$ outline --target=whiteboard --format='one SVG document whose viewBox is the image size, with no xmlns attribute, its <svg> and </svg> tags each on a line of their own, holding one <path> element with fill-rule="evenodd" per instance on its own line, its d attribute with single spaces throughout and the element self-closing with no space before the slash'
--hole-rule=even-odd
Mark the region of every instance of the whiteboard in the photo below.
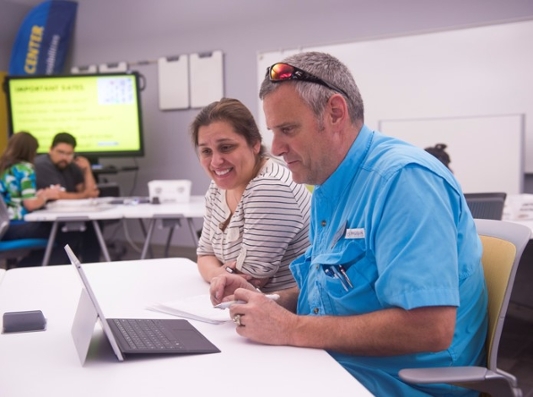
<svg viewBox="0 0 533 397">
<path fill-rule="evenodd" d="M 223 55 L 222 51 L 214 51 L 210 53 L 194 53 L 189 55 L 190 100 L 190 106 L 193 108 L 198 108 L 206 106 L 213 102 L 221 99 L 224 95 L 223 62 Z"/>
<path fill-rule="evenodd" d="M 525 148 L 525 172 L 533 173 L 533 20 L 432 33 L 291 50 L 267 52 L 258 54 L 258 81 L 262 82 L 267 66 L 284 58 L 285 53 L 314 50 L 331 53 L 346 64 L 352 72 L 365 102 L 365 122 L 371 129 L 377 129 L 379 120 L 404 120 L 493 116 L 524 114 Z M 265 145 L 270 146 L 272 135 L 267 129 L 261 103 L 259 103 L 258 122 L 265 139 Z M 499 157 L 499 161 L 506 162 L 506 158 Z"/>
<path fill-rule="evenodd" d="M 509 194 L 518 194 L 523 192 L 523 144 L 524 140 L 523 125 L 524 115 L 510 115 L 506 116 L 478 117 L 414 120 L 380 120 L 379 128 L 384 134 L 399 138 L 423 149 L 441 143 L 447 144 L 446 152 L 450 155 L 451 160 L 450 167 L 465 193 L 490 192 L 505 192 Z"/>
<path fill-rule="evenodd" d="M 188 55 L 181 55 L 173 57 L 162 57 L 158 59 L 158 80 L 159 106 L 161 110 L 182 109 L 187 109 L 189 106 L 189 80 Z"/>
</svg>

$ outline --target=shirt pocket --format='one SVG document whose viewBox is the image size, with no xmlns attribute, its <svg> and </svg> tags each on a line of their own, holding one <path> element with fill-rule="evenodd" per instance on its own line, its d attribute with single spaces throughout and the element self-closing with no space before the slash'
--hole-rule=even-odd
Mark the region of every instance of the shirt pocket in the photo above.
<svg viewBox="0 0 533 397">
<path fill-rule="evenodd" d="M 366 239 L 341 239 L 334 247 L 313 257 L 313 265 L 318 265 L 320 269 L 317 275 L 317 286 L 319 287 L 325 311 L 329 314 L 342 315 L 359 314 L 371 311 L 376 307 L 377 301 L 374 290 L 374 284 L 377 272 L 376 266 L 372 264 L 372 256 L 368 251 Z"/>
</svg>

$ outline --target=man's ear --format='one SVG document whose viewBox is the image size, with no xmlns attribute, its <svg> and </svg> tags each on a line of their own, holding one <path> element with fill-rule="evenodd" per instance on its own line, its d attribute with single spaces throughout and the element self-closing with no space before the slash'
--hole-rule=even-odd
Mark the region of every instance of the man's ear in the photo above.
<svg viewBox="0 0 533 397">
<path fill-rule="evenodd" d="M 345 121 L 348 116 L 348 111 L 347 104 L 345 100 L 340 93 L 335 95 L 331 96 L 328 102 L 330 121 L 333 126 L 337 126 L 341 124 Z"/>
</svg>

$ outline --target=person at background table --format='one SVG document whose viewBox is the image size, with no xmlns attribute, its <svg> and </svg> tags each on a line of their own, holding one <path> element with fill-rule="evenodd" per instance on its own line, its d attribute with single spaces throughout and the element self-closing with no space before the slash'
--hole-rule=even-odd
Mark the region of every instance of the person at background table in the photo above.
<svg viewBox="0 0 533 397">
<path fill-rule="evenodd" d="M 60 193 L 59 199 L 77 199 L 94 198 L 99 196 L 99 191 L 88 160 L 84 157 L 80 156 L 75 156 L 76 141 L 75 137 L 68 133 L 64 132 L 60 132 L 54 137 L 48 154 L 38 156 L 35 161 L 35 167 L 37 178 L 37 184 L 38 188 L 43 188 L 54 185 L 59 185 L 65 190 Z"/>
<path fill-rule="evenodd" d="M 199 272 L 208 283 L 216 276 L 231 271 L 237 273 L 265 291 L 293 288 L 295 282 L 289 269 L 290 262 L 305 251 L 309 245 L 308 234 L 310 194 L 306 187 L 294 182 L 289 170 L 268 155 L 262 143 L 262 138 L 251 112 L 237 99 L 224 98 L 203 108 L 191 124 L 191 134 L 201 165 L 212 180 L 206 194 L 206 213 L 197 251 Z"/>
<path fill-rule="evenodd" d="M 248 303 L 231 305 L 230 310 L 240 335 L 265 344 L 286 345 L 325 349 L 371 392 L 377 396 L 478 396 L 477 392 L 446 385 L 416 385 L 404 383 L 397 374 L 402 368 L 446 366 L 481 365 L 486 360 L 485 345 L 487 326 L 487 294 L 481 261 L 482 247 L 475 225 L 459 185 L 452 174 L 422 149 L 372 130 L 364 124 L 364 108 L 361 96 L 350 71 L 337 59 L 327 54 L 311 52 L 294 55 L 269 68 L 260 90 L 267 127 L 273 132 L 272 153 L 285 159 L 296 183 L 315 184 L 311 208 L 310 248 L 290 265 L 298 286 L 292 289 L 279 292 L 280 298 L 276 303 L 259 293 L 245 280 L 229 274 L 217 276 L 211 283 L 211 299 L 215 305 L 221 300 L 239 299 Z"/>
<path fill-rule="evenodd" d="M 57 199 L 60 192 L 59 188 L 55 186 L 37 190 L 33 163 L 38 146 L 36 138 L 28 132 L 22 131 L 11 136 L 8 141 L 7 146 L 0 158 L 0 192 L 8 210 L 10 225 L 1 240 L 15 240 L 29 238 L 39 238 L 48 239 L 51 225 L 46 222 L 24 222 L 24 215 L 35 210 L 43 208 L 48 200 Z M 20 267 L 35 265 L 40 265 L 39 256 L 31 254 L 16 265 Z"/>
<path fill-rule="evenodd" d="M 430 147 L 426 147 L 424 150 L 429 153 L 431 154 L 445 165 L 449 170 L 453 172 L 450 167 L 449 164 L 451 163 L 451 159 L 449 155 L 446 151 L 447 145 L 442 143 L 439 143 L 434 146 Z"/>
<path fill-rule="evenodd" d="M 76 140 L 74 136 L 66 132 L 61 132 L 55 135 L 48 153 L 38 156 L 35 161 L 37 188 L 45 188 L 49 186 L 59 186 L 63 189 L 59 194 L 58 199 L 80 199 L 95 198 L 99 196 L 99 191 L 88 160 L 81 156 L 75 156 Z M 82 246 L 80 255 L 85 263 L 98 262 L 100 258 L 100 246 L 92 222 L 86 222 L 86 229 L 81 234 Z M 65 263 L 69 263 L 65 254 Z"/>
</svg>

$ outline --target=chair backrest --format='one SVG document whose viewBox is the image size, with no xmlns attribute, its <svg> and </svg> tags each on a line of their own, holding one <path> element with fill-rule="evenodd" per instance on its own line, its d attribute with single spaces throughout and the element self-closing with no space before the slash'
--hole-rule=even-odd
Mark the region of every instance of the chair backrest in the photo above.
<svg viewBox="0 0 533 397">
<path fill-rule="evenodd" d="M 10 221 L 8 210 L 8 209 L 5 203 L 2 195 L 0 193 L 0 240 L 6 232 L 9 227 Z"/>
<path fill-rule="evenodd" d="M 525 226 L 508 222 L 494 220 L 476 219 L 475 221 L 478 233 L 483 245 L 483 253 L 482 260 L 488 293 L 488 309 L 489 325 L 487 337 L 487 367 L 493 371 L 497 371 L 497 357 L 500 339 L 517 269 L 523 252 L 531 236 L 531 230 Z"/>
<path fill-rule="evenodd" d="M 506 197 L 506 193 L 502 192 L 490 192 L 486 193 L 465 193 L 464 196 L 473 217 L 477 219 L 486 219 L 501 220 L 502 218 L 505 201 Z"/>
</svg>

